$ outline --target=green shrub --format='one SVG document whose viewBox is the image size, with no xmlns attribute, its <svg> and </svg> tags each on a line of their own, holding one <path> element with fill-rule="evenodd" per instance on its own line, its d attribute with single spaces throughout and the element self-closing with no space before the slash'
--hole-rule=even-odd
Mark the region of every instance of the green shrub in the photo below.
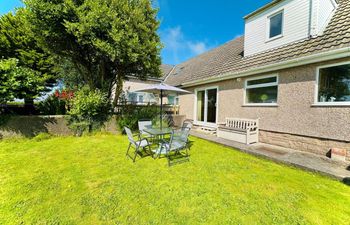
<svg viewBox="0 0 350 225">
<path fill-rule="evenodd" d="M 69 128 L 74 132 L 75 136 L 80 136 L 78 137 L 82 136 L 85 131 L 89 130 L 89 125 L 91 124 L 85 121 L 73 121 L 75 122 L 70 122 L 69 124 Z M 70 117 L 69 117 L 70 119 L 72 118 Z M 71 121 L 73 120 L 68 120 Z"/>
<path fill-rule="evenodd" d="M 92 132 L 93 130 L 100 129 L 103 125 L 109 118 L 113 109 L 109 100 L 105 94 L 98 90 L 91 90 L 87 87 L 85 87 L 80 90 L 76 92 L 74 98 L 71 100 L 69 102 L 68 118 L 68 123 L 71 129 L 79 136 L 85 131 Z"/>
<path fill-rule="evenodd" d="M 36 141 L 41 142 L 39 141 L 47 140 L 51 138 L 53 138 L 51 137 L 53 136 L 48 133 L 40 133 L 34 137 L 33 140 Z"/>
<path fill-rule="evenodd" d="M 45 100 L 38 103 L 37 107 L 41 115 L 65 115 L 66 113 L 66 101 L 62 99 L 60 99 L 54 95 L 52 95 L 45 99 Z"/>
<path fill-rule="evenodd" d="M 130 128 L 131 130 L 136 131 L 138 128 L 138 121 L 147 119 L 148 120 L 152 120 L 153 126 L 159 126 L 159 115 L 160 111 L 159 106 L 152 105 L 144 106 L 129 105 L 125 105 L 122 110 L 121 115 L 118 117 L 117 122 L 119 129 L 124 132 L 124 127 L 126 126 Z M 168 122 L 167 120 L 163 120 L 163 127 L 164 127 L 168 126 Z"/>
</svg>

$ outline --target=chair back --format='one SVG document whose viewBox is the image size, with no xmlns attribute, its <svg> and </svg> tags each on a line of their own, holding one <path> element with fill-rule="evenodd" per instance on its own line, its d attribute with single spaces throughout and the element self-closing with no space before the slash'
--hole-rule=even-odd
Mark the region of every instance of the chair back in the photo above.
<svg viewBox="0 0 350 225">
<path fill-rule="evenodd" d="M 148 128 L 150 126 L 152 126 L 152 121 L 148 120 L 144 120 L 142 121 L 138 121 L 138 126 L 140 133 L 144 133 L 144 130 Z"/>
<path fill-rule="evenodd" d="M 131 142 L 129 143 L 135 144 L 136 143 L 133 137 L 132 131 L 127 127 L 124 127 L 124 129 L 128 137 L 128 140 Z"/>
<path fill-rule="evenodd" d="M 176 131 L 172 131 L 174 132 L 172 133 L 170 143 L 174 142 L 172 141 L 176 141 L 176 142 L 184 145 L 187 144 L 190 131 L 190 128 L 183 128 L 181 129 Z"/>
<path fill-rule="evenodd" d="M 192 123 L 189 121 L 184 121 L 182 126 L 181 129 L 182 130 L 188 129 L 191 130 L 192 128 Z"/>
</svg>

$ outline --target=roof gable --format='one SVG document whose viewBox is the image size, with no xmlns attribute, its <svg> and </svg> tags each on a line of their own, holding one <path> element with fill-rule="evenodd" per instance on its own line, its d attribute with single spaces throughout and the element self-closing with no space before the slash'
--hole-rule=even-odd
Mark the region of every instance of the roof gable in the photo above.
<svg viewBox="0 0 350 225">
<path fill-rule="evenodd" d="M 298 42 L 293 43 L 247 57 L 243 57 L 242 54 L 244 47 L 244 37 L 239 37 L 225 44 L 178 65 L 175 67 L 183 67 L 180 73 L 174 75 L 173 72 L 166 78 L 165 82 L 172 85 L 182 85 L 183 83 L 215 77 L 219 77 L 229 73 L 235 73 L 247 71 L 247 70 L 285 61 L 324 52 L 330 51 L 346 47 L 350 47 L 350 5 L 348 0 L 338 0 L 339 6 L 332 19 L 322 35 L 315 38 L 311 38 Z"/>
</svg>

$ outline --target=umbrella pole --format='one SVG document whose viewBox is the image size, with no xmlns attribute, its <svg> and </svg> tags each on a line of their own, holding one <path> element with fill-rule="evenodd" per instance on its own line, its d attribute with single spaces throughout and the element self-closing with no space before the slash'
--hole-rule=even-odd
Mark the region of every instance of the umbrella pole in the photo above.
<svg viewBox="0 0 350 225">
<path fill-rule="evenodd" d="M 160 95 L 160 128 L 162 131 L 162 118 L 163 104 L 163 90 L 161 90 Z"/>
</svg>

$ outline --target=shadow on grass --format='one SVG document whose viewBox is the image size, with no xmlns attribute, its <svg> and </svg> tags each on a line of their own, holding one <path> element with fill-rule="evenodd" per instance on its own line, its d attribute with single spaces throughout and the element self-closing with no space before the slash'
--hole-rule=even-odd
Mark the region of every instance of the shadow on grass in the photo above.
<svg viewBox="0 0 350 225">
<path fill-rule="evenodd" d="M 174 154 L 169 156 L 169 166 L 172 166 L 188 162 L 190 161 L 189 155 L 178 153 L 180 154 Z"/>
<path fill-rule="evenodd" d="M 159 159 L 168 158 L 169 162 L 169 166 L 171 166 L 184 163 L 190 161 L 190 150 L 194 143 L 193 141 L 189 141 L 188 144 L 188 155 L 183 153 L 172 154 L 167 157 L 165 154 L 157 155 L 155 159 Z M 151 145 L 151 150 L 146 149 L 148 148 L 142 150 L 137 153 L 137 158 L 136 156 L 135 162 L 144 158 L 151 157 L 153 158 L 155 156 L 153 152 L 151 151 L 158 148 L 158 145 L 154 143 L 152 144 Z M 126 155 L 130 158 L 133 159 L 133 156 L 134 152 L 128 152 L 130 153 Z"/>
<path fill-rule="evenodd" d="M 343 183 L 349 186 L 350 186 L 350 177 L 345 178 L 343 179 Z"/>
</svg>

